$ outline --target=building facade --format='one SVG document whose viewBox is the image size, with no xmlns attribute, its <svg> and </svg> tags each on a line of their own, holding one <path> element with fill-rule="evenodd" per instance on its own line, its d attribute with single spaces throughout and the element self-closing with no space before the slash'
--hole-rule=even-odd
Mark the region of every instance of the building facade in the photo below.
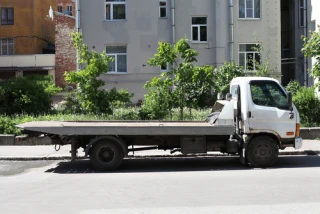
<svg viewBox="0 0 320 214">
<path fill-rule="evenodd" d="M 317 23 L 317 19 L 320 23 L 319 11 L 320 13 L 320 3 L 315 0 L 281 0 L 281 25 L 282 41 L 281 45 L 282 51 L 282 71 L 283 75 L 282 84 L 286 85 L 292 80 L 297 80 L 301 85 L 308 86 L 312 86 L 314 82 L 313 78 L 309 76 L 308 70 L 312 68 L 312 59 L 306 58 L 303 54 L 301 50 L 303 47 L 303 43 L 302 36 L 310 36 L 310 32 L 318 30 Z"/>
<path fill-rule="evenodd" d="M 48 16 L 50 7 L 54 8 L 56 4 L 56 0 L 1 0 L 0 5 L 0 12 L 1 16 L 0 25 L 0 79 L 6 79 L 11 77 L 35 74 L 49 74 L 54 75 L 54 69 L 55 65 L 54 58 L 55 30 L 53 20 Z"/>
<path fill-rule="evenodd" d="M 251 71 L 255 69 L 249 59 L 263 60 L 268 59 L 275 70 L 275 74 L 281 80 L 281 5 L 279 0 L 253 0 L 249 1 L 239 0 L 159 0 L 155 1 L 145 0 L 137 0 L 133 1 L 123 0 L 116 1 L 100 0 L 93 1 L 80 0 L 79 27 L 84 37 L 84 41 L 91 49 L 99 52 L 104 51 L 115 59 L 114 63 L 110 65 L 109 72 L 101 77 L 105 81 L 108 88 L 114 87 L 127 89 L 135 94 L 134 102 L 143 99 L 146 92 L 143 88 L 145 82 L 167 70 L 167 66 L 159 67 L 151 67 L 146 63 L 156 53 L 159 41 L 173 43 L 182 38 L 188 38 L 191 42 L 191 46 L 199 52 L 198 64 L 219 66 L 225 62 L 233 60 Z M 253 49 L 258 40 L 265 49 L 261 54 Z"/>
<path fill-rule="evenodd" d="M 57 6 L 56 11 L 60 13 L 68 14 L 70 16 L 75 16 L 76 14 L 76 0 L 56 0 L 57 2 Z"/>
</svg>

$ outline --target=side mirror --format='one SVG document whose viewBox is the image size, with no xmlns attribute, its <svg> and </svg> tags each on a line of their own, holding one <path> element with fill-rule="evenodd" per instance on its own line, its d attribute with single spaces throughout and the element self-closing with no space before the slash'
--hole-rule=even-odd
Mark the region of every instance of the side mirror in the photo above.
<svg viewBox="0 0 320 214">
<path fill-rule="evenodd" d="M 232 94 L 228 93 L 226 95 L 226 100 L 229 101 L 232 99 Z"/>
<path fill-rule="evenodd" d="M 218 93 L 217 99 L 219 100 L 223 100 L 224 99 L 224 95 L 222 93 Z"/>
<path fill-rule="evenodd" d="M 292 93 L 290 92 L 288 92 L 287 97 L 287 101 L 289 106 L 289 110 L 292 111 L 293 111 L 293 109 L 292 104 L 293 106 L 292 97 Z"/>
</svg>

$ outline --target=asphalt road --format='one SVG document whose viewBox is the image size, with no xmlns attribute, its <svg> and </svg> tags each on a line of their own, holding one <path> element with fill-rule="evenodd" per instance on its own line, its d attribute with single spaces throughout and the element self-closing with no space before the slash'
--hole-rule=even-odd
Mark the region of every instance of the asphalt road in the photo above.
<svg viewBox="0 0 320 214">
<path fill-rule="evenodd" d="M 281 157 L 276 165 L 269 169 L 250 169 L 238 163 L 237 159 L 232 157 L 202 158 L 162 158 L 125 160 L 118 171 L 106 173 L 95 172 L 88 161 L 79 161 L 74 163 L 66 162 L 0 162 L 0 197 L 1 213 L 108 213 L 112 214 L 125 213 L 320 213 L 320 156 L 295 156 L 293 157 Z"/>
</svg>

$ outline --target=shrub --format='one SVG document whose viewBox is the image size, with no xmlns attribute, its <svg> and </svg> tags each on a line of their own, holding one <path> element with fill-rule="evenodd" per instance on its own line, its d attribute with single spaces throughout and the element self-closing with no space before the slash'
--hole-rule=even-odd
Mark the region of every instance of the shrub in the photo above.
<svg viewBox="0 0 320 214">
<path fill-rule="evenodd" d="M 140 114 L 142 118 L 155 119 L 162 119 L 167 115 L 172 116 L 170 112 L 173 107 L 177 107 L 180 108 L 180 116 L 183 120 L 183 110 L 185 107 L 190 108 L 199 108 L 199 106 L 204 107 L 208 101 L 212 100 L 211 92 L 214 84 L 213 67 L 211 66 L 198 66 L 196 65 L 198 53 L 196 50 L 192 49 L 187 39 L 181 39 L 173 45 L 166 42 L 159 42 L 159 46 L 155 55 L 148 61 L 148 65 L 158 67 L 164 65 L 170 65 L 170 69 L 166 72 L 162 73 L 160 77 L 154 77 L 151 81 L 146 83 L 145 87 L 148 93 L 145 97 L 145 101 L 142 107 Z"/>
<path fill-rule="evenodd" d="M 301 90 L 301 86 L 299 82 L 295 80 L 293 81 L 289 81 L 291 82 L 287 85 L 286 89 L 287 91 L 292 93 L 293 96 L 297 94 L 297 92 Z"/>
<path fill-rule="evenodd" d="M 302 88 L 298 91 L 296 93 L 293 97 L 293 101 L 297 108 L 299 112 L 303 125 L 308 126 L 314 126 L 318 124 L 320 124 L 320 101 L 316 95 L 314 89 L 315 88 L 311 88 L 301 87 Z"/>
<path fill-rule="evenodd" d="M 215 80 L 214 86 L 216 94 L 221 93 L 226 94 L 229 92 L 230 84 L 233 78 L 240 77 L 244 76 L 246 74 L 243 72 L 243 68 L 233 62 L 225 62 L 223 65 L 218 68 L 216 68 L 214 72 Z"/>
<path fill-rule="evenodd" d="M 78 90 L 75 94 L 77 100 L 67 99 L 72 105 L 73 101 L 82 106 L 75 109 L 71 109 L 70 111 L 83 111 L 87 113 L 93 113 L 102 114 L 100 113 L 112 114 L 114 105 L 118 105 L 119 102 L 128 102 L 133 95 L 123 90 L 119 91 L 115 89 L 110 90 L 110 91 L 102 89 L 105 85 L 105 82 L 99 78 L 103 74 L 108 73 L 108 65 L 114 60 L 111 56 L 107 56 L 105 52 L 99 53 L 89 50 L 87 45 L 83 43 L 83 39 L 81 33 L 76 32 L 71 34 L 72 40 L 75 47 L 79 54 L 79 62 L 83 69 L 77 71 L 65 72 L 65 79 L 68 83 L 72 84 L 76 83 L 78 86 Z"/>
<path fill-rule="evenodd" d="M 51 97 L 53 94 L 58 93 L 61 89 L 55 86 L 52 80 L 52 76 L 28 76 L 26 77 L 21 77 L 9 79 L 4 81 L 0 83 L 0 114 L 4 114 L 9 115 L 26 113 L 27 114 L 33 114 L 37 115 L 51 112 L 52 102 Z"/>
</svg>

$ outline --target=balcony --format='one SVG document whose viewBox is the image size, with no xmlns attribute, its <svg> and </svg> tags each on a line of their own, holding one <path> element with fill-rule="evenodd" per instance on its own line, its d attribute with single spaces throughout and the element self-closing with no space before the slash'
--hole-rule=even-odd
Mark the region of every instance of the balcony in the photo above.
<svg viewBox="0 0 320 214">
<path fill-rule="evenodd" d="M 28 70 L 32 69 L 43 70 L 54 70 L 55 68 L 55 54 L 39 54 L 37 55 L 16 55 L 4 56 L 0 56 L 0 69 L 3 70 L 12 70 L 10 71 L 17 70 Z"/>
</svg>

